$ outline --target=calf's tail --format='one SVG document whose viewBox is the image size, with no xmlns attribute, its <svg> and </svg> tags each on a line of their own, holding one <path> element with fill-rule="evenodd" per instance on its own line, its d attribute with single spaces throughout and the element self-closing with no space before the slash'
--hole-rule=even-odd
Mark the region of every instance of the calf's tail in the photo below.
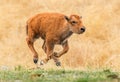
<svg viewBox="0 0 120 82">
<path fill-rule="evenodd" d="M 26 25 L 26 35 L 28 35 L 28 25 Z"/>
</svg>

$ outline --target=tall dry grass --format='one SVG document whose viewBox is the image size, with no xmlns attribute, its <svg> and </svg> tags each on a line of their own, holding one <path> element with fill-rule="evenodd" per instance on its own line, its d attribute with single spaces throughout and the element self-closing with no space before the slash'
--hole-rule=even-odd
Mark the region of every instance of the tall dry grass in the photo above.
<svg viewBox="0 0 120 82">
<path fill-rule="evenodd" d="M 70 0 L 72 1 L 64 0 L 18 0 L 1 0 L 0 3 L 0 53 L 0 57 L 1 63 L 0 61 L 0 66 L 12 66 L 21 65 L 27 67 L 34 66 L 32 59 L 32 54 L 29 49 L 27 45 L 25 40 L 26 34 L 25 27 L 27 19 L 32 16 L 38 13 L 47 12 L 56 12 L 63 13 L 69 16 L 71 14 L 75 14 L 82 15 L 83 17 L 83 21 L 87 29 L 85 33 L 81 35 L 78 35 L 74 34 L 69 40 L 70 48 L 69 52 L 61 57 L 60 59 L 62 62 L 64 68 L 70 67 L 71 68 L 84 68 L 82 69 L 91 68 L 111 68 L 116 70 L 120 70 L 120 40 L 120 0 L 92 0 L 94 1 L 88 0 Z M 37 51 L 39 54 L 39 58 L 42 59 L 47 56 L 45 54 L 41 48 L 43 41 L 40 39 L 35 42 L 35 47 Z M 53 61 L 50 61 L 47 65 L 46 67 L 52 67 L 54 66 Z M 57 46 L 55 50 L 60 51 L 61 47 Z"/>
</svg>

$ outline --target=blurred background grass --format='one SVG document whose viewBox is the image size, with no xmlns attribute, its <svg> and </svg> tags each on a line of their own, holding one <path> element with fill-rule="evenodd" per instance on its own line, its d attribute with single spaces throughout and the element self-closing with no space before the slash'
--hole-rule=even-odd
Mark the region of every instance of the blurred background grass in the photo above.
<svg viewBox="0 0 120 82">
<path fill-rule="evenodd" d="M 69 40 L 70 48 L 69 52 L 61 57 L 60 59 L 62 63 L 62 67 L 65 68 L 84 69 L 89 68 L 93 69 L 110 68 L 116 70 L 120 70 L 120 40 L 120 0 L 92 0 L 94 1 L 88 0 L 70 0 L 72 1 L 64 0 L 13 0 L 0 0 L 0 57 L 1 63 L 0 61 L 0 66 L 8 66 L 13 67 L 19 65 L 26 67 L 30 67 L 34 66 L 32 59 L 32 54 L 28 47 L 26 43 L 26 31 L 25 27 L 26 25 L 26 21 L 32 16 L 38 13 L 47 12 L 56 12 L 65 14 L 69 16 L 71 14 L 75 14 L 82 15 L 84 24 L 85 25 L 87 29 L 85 33 L 80 35 L 78 35 L 74 34 Z M 36 49 L 39 54 L 39 59 L 42 59 L 46 57 L 46 56 L 42 49 L 41 48 L 43 41 L 40 39 L 35 42 L 35 47 Z M 46 65 L 45 69 L 46 68 L 50 68 L 55 66 L 52 60 Z M 60 51 L 58 50 L 62 49 L 59 45 L 58 47 L 57 45 L 55 50 Z"/>
</svg>

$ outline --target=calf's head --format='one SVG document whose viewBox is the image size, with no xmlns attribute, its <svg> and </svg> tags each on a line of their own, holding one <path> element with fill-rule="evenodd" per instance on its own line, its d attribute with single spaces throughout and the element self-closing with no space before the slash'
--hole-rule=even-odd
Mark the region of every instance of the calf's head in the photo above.
<svg viewBox="0 0 120 82">
<path fill-rule="evenodd" d="M 65 16 L 65 17 L 69 24 L 70 31 L 72 31 L 74 33 L 80 34 L 84 32 L 85 32 L 85 28 L 83 24 L 81 19 L 83 18 L 77 15 L 72 15 L 69 17 Z"/>
</svg>

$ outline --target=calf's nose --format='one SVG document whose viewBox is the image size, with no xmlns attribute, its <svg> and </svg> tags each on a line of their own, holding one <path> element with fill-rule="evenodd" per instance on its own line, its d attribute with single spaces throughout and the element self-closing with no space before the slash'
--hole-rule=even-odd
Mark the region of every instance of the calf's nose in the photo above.
<svg viewBox="0 0 120 82">
<path fill-rule="evenodd" d="M 85 32 L 85 27 L 82 27 L 80 30 L 84 32 Z"/>
</svg>

